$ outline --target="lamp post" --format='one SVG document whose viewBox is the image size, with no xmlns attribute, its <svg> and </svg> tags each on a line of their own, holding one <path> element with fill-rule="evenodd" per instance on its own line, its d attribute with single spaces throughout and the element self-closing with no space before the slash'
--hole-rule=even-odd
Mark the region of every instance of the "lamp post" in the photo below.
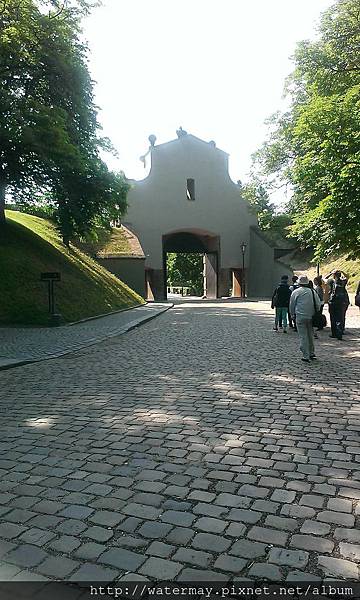
<svg viewBox="0 0 360 600">
<path fill-rule="evenodd" d="M 242 242 L 241 246 L 242 258 L 242 294 L 241 294 L 244 299 L 245 297 L 245 256 L 246 248 L 247 246 L 245 242 Z"/>
</svg>

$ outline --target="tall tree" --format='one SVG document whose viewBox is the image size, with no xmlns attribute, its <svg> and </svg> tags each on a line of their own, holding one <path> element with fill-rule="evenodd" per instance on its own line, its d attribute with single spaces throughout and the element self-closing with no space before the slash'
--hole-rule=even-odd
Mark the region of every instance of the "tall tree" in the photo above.
<svg viewBox="0 0 360 600">
<path fill-rule="evenodd" d="M 80 19 L 91 8 L 88 0 L 66 0 L 62 3 L 55 0 L 47 3 L 40 0 L 2 0 L 0 20 L 0 222 L 5 222 L 4 209 L 6 192 L 23 202 L 33 202 L 39 193 L 50 192 L 56 205 L 59 225 L 66 243 L 73 233 L 85 233 L 99 217 L 123 211 L 126 205 L 127 184 L 121 174 L 113 175 L 100 158 L 100 150 L 110 145 L 100 137 L 92 83 L 87 66 L 87 48 L 81 40 Z"/>
<path fill-rule="evenodd" d="M 264 175 L 280 177 L 291 184 L 294 191 L 290 206 L 294 222 L 292 231 L 304 246 L 314 245 L 317 259 L 339 252 L 354 256 L 360 256 L 360 135 L 360 6 L 358 0 L 339 0 L 322 15 L 318 39 L 313 42 L 306 41 L 299 44 L 295 54 L 295 69 L 287 83 L 286 90 L 291 99 L 291 108 L 287 113 L 273 116 L 269 137 L 257 155 L 257 161 Z"/>
</svg>

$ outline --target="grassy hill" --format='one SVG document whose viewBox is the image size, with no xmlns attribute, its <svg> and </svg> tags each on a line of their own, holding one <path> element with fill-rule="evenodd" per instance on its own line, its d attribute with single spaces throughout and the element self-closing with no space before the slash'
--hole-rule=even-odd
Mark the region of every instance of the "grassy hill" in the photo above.
<svg viewBox="0 0 360 600">
<path fill-rule="evenodd" d="M 122 229 L 113 228 L 109 231 L 99 227 L 96 232 L 97 234 L 97 240 L 90 242 L 83 242 L 77 241 L 76 246 L 91 256 L 95 256 L 96 255 L 100 257 L 108 254 L 117 255 L 122 254 L 127 255 L 131 255 L 131 247 Z"/>
<path fill-rule="evenodd" d="M 15 211 L 7 211 L 7 225 L 0 233 L 0 285 L 1 289 L 0 300 L 0 324 L 21 324 L 42 325 L 48 323 L 47 284 L 40 281 L 40 272 L 61 272 L 61 282 L 55 284 L 57 309 L 68 322 L 142 304 L 144 300 L 122 282 L 94 261 L 86 254 L 74 246 L 68 250 L 62 243 L 55 226 L 47 220 Z"/>
<path fill-rule="evenodd" d="M 100 258 L 111 256 L 144 256 L 143 251 L 138 240 L 135 235 L 130 232 L 127 228 L 122 225 L 119 227 L 113 227 L 109 230 L 100 227 L 96 229 L 97 240 L 94 240 L 85 242 L 77 240 L 75 244 L 78 248 L 86 253 L 86 254 Z"/>
<path fill-rule="evenodd" d="M 354 260 L 350 260 L 341 255 L 338 259 L 332 258 L 320 264 L 320 272 L 323 276 L 336 269 L 339 269 L 345 272 L 349 277 L 348 289 L 353 292 L 355 291 L 360 280 L 360 259 Z M 296 275 L 305 274 L 311 279 L 315 278 L 317 271 L 316 266 L 310 263 L 311 258 L 311 254 L 309 253 L 302 253 L 292 264 Z"/>
</svg>

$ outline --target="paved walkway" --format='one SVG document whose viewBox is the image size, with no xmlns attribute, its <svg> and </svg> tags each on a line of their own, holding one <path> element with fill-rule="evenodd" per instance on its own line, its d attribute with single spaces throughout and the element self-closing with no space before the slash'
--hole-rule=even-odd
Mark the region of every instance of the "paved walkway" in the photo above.
<svg viewBox="0 0 360 600">
<path fill-rule="evenodd" d="M 0 370 L 19 364 L 53 358 L 81 349 L 128 331 L 144 322 L 148 321 L 171 307 L 171 303 L 153 303 L 136 308 L 119 312 L 99 318 L 87 320 L 70 326 L 34 328 L 9 327 L 0 327 Z"/>
<path fill-rule="evenodd" d="M 360 362 L 359 338 L 350 331 L 342 343 L 328 338 L 328 330 L 322 333 L 317 347 L 318 361 L 308 365 L 300 362 L 297 335 L 272 332 L 273 315 L 268 303 L 236 303 L 228 302 L 182 303 L 140 328 L 61 358 L 20 367 L 0 373 L 0 400 L 3 414 L 0 450 L 0 579 L 22 581 L 31 579 L 105 581 L 136 578 L 182 580 L 249 578 L 294 579 L 330 577 L 359 580 L 360 542 L 360 411 L 359 396 Z M 355 311 L 352 326 L 360 326 Z"/>
</svg>

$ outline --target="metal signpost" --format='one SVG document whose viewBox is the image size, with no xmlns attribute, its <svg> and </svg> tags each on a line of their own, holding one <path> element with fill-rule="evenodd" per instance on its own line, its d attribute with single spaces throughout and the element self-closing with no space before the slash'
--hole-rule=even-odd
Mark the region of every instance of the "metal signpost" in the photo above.
<svg viewBox="0 0 360 600">
<path fill-rule="evenodd" d="M 55 309 L 55 301 L 54 286 L 54 282 L 58 282 L 61 281 L 61 274 L 58 272 L 47 272 L 45 273 L 41 273 L 41 278 L 40 276 L 41 281 L 48 281 L 48 302 L 50 318 L 50 326 L 56 326 L 60 325 L 61 319 L 61 314 L 56 314 Z"/>
</svg>

